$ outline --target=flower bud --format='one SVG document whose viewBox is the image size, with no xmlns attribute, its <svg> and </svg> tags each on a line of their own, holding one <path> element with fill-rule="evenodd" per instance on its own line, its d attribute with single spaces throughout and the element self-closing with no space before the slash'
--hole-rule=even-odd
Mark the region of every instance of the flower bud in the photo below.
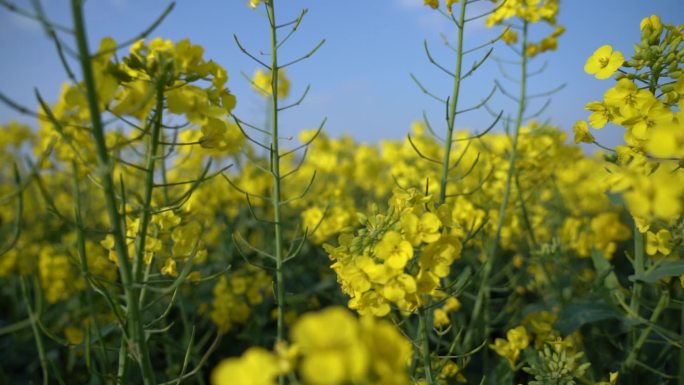
<svg viewBox="0 0 684 385">
<path fill-rule="evenodd" d="M 652 15 L 641 20 L 640 28 L 643 34 L 646 29 L 651 30 L 648 32 L 657 33 L 659 36 L 662 32 L 663 28 L 660 18 L 656 15 Z"/>
</svg>

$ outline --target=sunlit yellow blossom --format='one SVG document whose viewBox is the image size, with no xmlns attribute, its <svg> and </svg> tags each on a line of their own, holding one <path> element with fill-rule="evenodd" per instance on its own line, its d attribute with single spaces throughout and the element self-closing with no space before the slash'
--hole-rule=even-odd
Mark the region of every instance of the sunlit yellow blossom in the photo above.
<svg viewBox="0 0 684 385">
<path fill-rule="evenodd" d="M 454 379 L 460 383 L 467 383 L 467 379 L 461 372 L 461 370 L 456 362 L 449 360 L 444 365 L 438 376 L 439 381 L 440 380 Z"/>
<path fill-rule="evenodd" d="M 441 226 L 441 222 L 436 214 L 429 212 L 424 213 L 420 217 L 410 212 L 406 212 L 401 217 L 401 224 L 407 239 L 415 246 L 416 246 L 423 242 L 430 243 L 437 241 L 440 237 L 439 230 Z"/>
<path fill-rule="evenodd" d="M 588 103 L 585 108 L 593 113 L 589 116 L 588 120 L 592 127 L 599 129 L 603 128 L 608 122 L 614 119 L 614 115 L 612 111 L 602 102 L 593 101 Z"/>
<path fill-rule="evenodd" d="M 668 221 L 673 219 L 682 214 L 682 193 L 684 193 L 684 176 L 679 173 L 672 173 L 667 167 L 663 165 L 650 175 L 635 177 L 632 185 L 632 189 L 624 193 L 625 200 L 632 214 L 637 217 L 646 218 L 647 220 L 654 219 L 660 219 Z"/>
<path fill-rule="evenodd" d="M 292 329 L 292 341 L 300 350 L 304 357 L 301 363 L 300 369 L 303 379 L 308 383 L 314 385 L 336 385 L 348 382 L 361 381 L 367 371 L 369 360 L 368 352 L 359 339 L 359 328 L 357 320 L 347 311 L 341 308 L 331 308 L 318 313 L 313 313 L 305 315 L 299 319 Z"/>
<path fill-rule="evenodd" d="M 173 255 L 180 257 L 189 257 L 193 251 L 200 243 L 201 225 L 194 221 L 187 224 L 176 227 L 172 233 L 172 238 L 174 242 L 173 249 Z"/>
<path fill-rule="evenodd" d="M 412 352 L 411 345 L 392 323 L 370 317 L 356 318 L 343 308 L 330 308 L 319 312 L 306 314 L 299 319 L 292 328 L 292 342 L 300 354 L 299 371 L 305 383 L 313 385 L 338 385 L 352 383 L 385 384 L 408 385 L 409 379 L 406 371 Z"/>
<path fill-rule="evenodd" d="M 444 236 L 436 242 L 429 245 L 424 248 L 420 256 L 419 263 L 422 270 L 430 271 L 438 277 L 442 278 L 448 276 L 452 263 L 459 258 L 462 250 L 462 245 L 458 238 L 451 236 Z"/>
<path fill-rule="evenodd" d="M 168 258 L 165 263 L 161 270 L 162 274 L 175 277 L 176 276 L 178 276 L 178 271 L 177 273 L 176 266 L 177 266 L 176 261 L 172 258 Z"/>
<path fill-rule="evenodd" d="M 529 344 L 529 337 L 526 330 L 523 326 L 518 326 L 517 328 L 511 329 L 507 332 L 507 339 L 513 348 L 521 350 L 526 348 Z"/>
<path fill-rule="evenodd" d="M 649 133 L 646 146 L 646 150 L 654 156 L 662 158 L 684 158 L 684 123 L 679 123 L 669 122 L 671 123 L 658 125 L 652 128 Z"/>
<path fill-rule="evenodd" d="M 391 310 L 390 303 L 381 295 L 374 291 L 364 292 L 359 298 L 358 296 L 353 298 L 349 301 L 349 308 L 358 310 L 360 314 L 365 315 L 370 314 L 377 317 L 385 317 Z"/>
<path fill-rule="evenodd" d="M 158 224 L 161 230 L 169 230 L 181 222 L 181 217 L 177 216 L 172 210 L 168 210 L 160 213 L 152 218 L 152 223 Z"/>
<path fill-rule="evenodd" d="M 536 56 L 540 51 L 540 46 L 536 44 L 532 43 L 528 43 L 525 47 L 525 55 L 531 58 Z"/>
<path fill-rule="evenodd" d="M 505 43 L 509 44 L 513 44 L 517 43 L 518 40 L 518 36 L 516 32 L 509 28 L 504 31 L 504 32 L 501 37 L 501 38 Z"/>
<path fill-rule="evenodd" d="M 433 311 L 433 323 L 435 327 L 439 328 L 443 328 L 449 325 L 451 322 L 448 316 L 448 313 L 442 309 L 438 308 Z"/>
<path fill-rule="evenodd" d="M 646 140 L 648 137 L 649 131 L 658 126 L 671 124 L 673 122 L 674 118 L 672 111 L 663 103 L 658 100 L 653 99 L 651 103 L 648 103 L 641 108 L 638 115 L 629 120 L 622 122 L 622 124 L 630 128 L 630 132 L 637 140 Z"/>
<path fill-rule="evenodd" d="M 646 237 L 646 250 L 647 254 L 651 255 L 655 255 L 659 253 L 665 256 L 669 255 L 672 250 L 672 235 L 669 231 L 665 229 L 661 229 L 655 235 L 652 231 L 647 232 Z"/>
<path fill-rule="evenodd" d="M 279 366 L 275 355 L 260 347 L 253 347 L 248 350 L 239 358 L 230 358 L 222 361 L 214 369 L 211 374 L 211 385 L 274 385 L 279 372 Z"/>
<path fill-rule="evenodd" d="M 490 348 L 494 350 L 499 355 L 507 359 L 511 367 L 514 368 L 517 360 L 520 355 L 521 350 L 525 349 L 529 344 L 530 339 L 525 328 L 522 325 L 507 331 L 507 339 L 497 338 L 494 344 L 490 345 Z"/>
<path fill-rule="evenodd" d="M 271 96 L 273 91 L 272 79 L 272 75 L 271 71 L 264 72 L 263 70 L 257 69 L 254 74 L 252 80 L 252 85 L 253 89 L 263 96 L 267 98 Z M 284 99 L 289 95 L 290 89 L 290 81 L 286 75 L 285 70 L 278 70 L 278 84 L 277 95 L 278 99 Z"/>
<path fill-rule="evenodd" d="M 647 89 L 639 89 L 634 82 L 624 77 L 618 81 L 615 87 L 608 89 L 604 95 L 604 101 L 606 105 L 617 110 L 622 119 L 627 119 L 631 118 L 637 114 L 639 110 L 644 108 L 648 104 L 655 102 L 655 98 Z"/>
<path fill-rule="evenodd" d="M 587 60 L 584 67 L 586 73 L 595 75 L 596 79 L 606 79 L 613 75 L 613 73 L 624 63 L 624 57 L 620 51 L 614 51 L 611 45 L 605 45 L 598 48 Z"/>
<path fill-rule="evenodd" d="M 589 130 L 587 123 L 583 120 L 579 120 L 573 125 L 574 139 L 575 145 L 581 142 L 586 143 L 594 143 L 595 139 Z"/>
<path fill-rule="evenodd" d="M 445 327 L 450 324 L 450 320 L 448 314 L 459 310 L 461 306 L 460 302 L 457 298 L 453 297 L 449 297 L 441 308 L 438 308 L 433 311 L 433 324 L 437 327 L 441 328 Z"/>
<path fill-rule="evenodd" d="M 395 269 L 402 269 L 413 255 L 413 248 L 410 243 L 406 240 L 398 233 L 394 231 L 388 231 L 383 237 L 381 241 L 375 246 L 375 253 L 379 259 L 387 261 L 388 265 Z"/>
<path fill-rule="evenodd" d="M 439 6 L 439 0 L 424 0 L 424 5 L 429 6 L 434 9 L 438 8 Z"/>
<path fill-rule="evenodd" d="M 616 385 L 618 380 L 619 372 L 610 372 L 609 375 L 609 381 L 601 381 L 596 383 L 596 385 Z"/>
<path fill-rule="evenodd" d="M 460 0 L 446 0 L 446 5 L 448 13 L 452 13 L 452 8 L 453 4 L 457 3 Z"/>
</svg>

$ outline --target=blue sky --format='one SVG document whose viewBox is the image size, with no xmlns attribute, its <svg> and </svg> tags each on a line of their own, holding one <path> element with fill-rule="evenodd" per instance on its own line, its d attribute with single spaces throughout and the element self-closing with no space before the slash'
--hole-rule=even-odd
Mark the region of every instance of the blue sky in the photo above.
<svg viewBox="0 0 684 385">
<path fill-rule="evenodd" d="M 291 98 L 296 98 L 309 83 L 312 90 L 301 107 L 285 112 L 281 121 L 286 135 L 317 126 L 324 117 L 328 118 L 327 131 L 332 137 L 347 133 L 363 142 L 375 142 L 384 138 L 400 138 L 406 135 L 412 121 L 420 119 L 425 110 L 436 129 L 443 127 L 444 107 L 421 93 L 409 76 L 412 72 L 437 95 L 446 96 L 451 92 L 450 79 L 428 63 L 423 50 L 423 41 L 427 40 L 437 58 L 449 68 L 454 67 L 449 50 L 443 45 L 440 33 L 453 39 L 456 29 L 436 12 L 422 5 L 423 0 L 277 0 L 280 20 L 285 21 L 295 17 L 303 7 L 310 10 L 301 27 L 280 54 L 285 60 L 303 54 L 325 37 L 326 43 L 314 57 L 291 68 L 288 73 L 293 83 Z M 569 131 L 575 120 L 589 116 L 583 108 L 588 101 L 599 99 L 611 83 L 597 80 L 583 72 L 584 61 L 599 45 L 610 44 L 630 56 L 632 44 L 639 41 L 639 21 L 646 16 L 658 13 L 666 23 L 684 23 L 684 0 L 563 0 L 558 21 L 568 29 L 560 39 L 558 51 L 544 54 L 533 61 L 532 70 L 548 61 L 547 71 L 530 81 L 530 93 L 542 92 L 564 83 L 566 87 L 555 96 L 543 117 Z M 238 98 L 237 114 L 256 123 L 263 121 L 264 101 L 253 92 L 241 73 L 252 74 L 257 65 L 241 54 L 231 36 L 236 33 L 247 47 L 257 52 L 268 48 L 267 23 L 262 14 L 249 8 L 246 0 L 179 0 L 173 12 L 152 35 L 177 40 L 186 38 L 205 47 L 205 55 L 224 66 L 230 75 L 228 86 Z M 51 44 L 37 25 L 2 8 L 0 12 L 0 91 L 31 107 L 36 105 L 32 90 L 37 87 L 48 100 L 55 100 L 65 76 Z M 159 15 L 168 2 L 161 0 L 91 0 L 86 3 L 87 25 L 92 46 L 105 35 L 121 41 L 140 32 Z M 464 82 L 460 106 L 464 108 L 476 103 L 491 90 L 495 77 L 516 94 L 516 85 L 502 78 L 494 61 L 489 61 L 477 74 Z M 71 24 L 68 0 L 42 1 L 50 18 L 65 25 Z M 480 23 L 468 24 L 465 40 L 469 48 L 490 39 L 495 34 Z M 459 117 L 456 126 L 478 130 L 489 125 L 489 116 L 484 111 Z M 620 141 L 620 129 L 607 127 L 595 135 L 603 143 L 614 144 Z M 493 108 L 513 112 L 514 106 L 500 94 L 491 101 Z M 0 104 L 0 123 L 16 118 L 31 121 Z M 502 58 L 511 58 L 511 51 L 500 43 L 493 54 Z M 484 11 L 488 2 L 482 0 L 472 7 L 473 15 Z M 549 33 L 549 26 L 534 25 L 533 33 Z M 465 65 L 469 65 L 479 57 L 475 54 L 466 58 Z M 14 0 L 16 4 L 29 7 L 29 0 Z"/>
</svg>

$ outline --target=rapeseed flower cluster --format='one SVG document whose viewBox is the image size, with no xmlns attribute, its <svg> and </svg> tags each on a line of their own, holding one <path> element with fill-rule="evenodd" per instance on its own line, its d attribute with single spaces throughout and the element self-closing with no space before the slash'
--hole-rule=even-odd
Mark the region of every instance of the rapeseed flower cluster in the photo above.
<svg viewBox="0 0 684 385">
<path fill-rule="evenodd" d="M 684 173 L 681 168 L 681 160 L 684 154 L 684 114 L 684 78 L 682 74 L 684 59 L 681 48 L 684 26 L 663 24 L 658 16 L 653 15 L 641 21 L 641 43 L 634 46 L 634 54 L 625 60 L 620 52 L 613 52 L 609 45 L 601 47 L 587 61 L 586 71 L 600 79 L 610 78 L 619 69 L 614 85 L 606 91 L 602 100 L 588 103 L 585 108 L 592 112 L 587 121 L 594 129 L 601 129 L 609 123 L 623 128 L 625 144 L 616 148 L 613 163 L 608 166 L 610 187 L 611 192 L 621 194 L 640 232 L 645 234 L 647 255 L 670 257 L 676 244 L 681 243 L 682 236 L 678 230 L 681 217 L 684 210 Z M 575 133 L 577 140 L 584 141 L 589 133 L 584 130 Z"/>
<path fill-rule="evenodd" d="M 420 194 L 417 190 L 395 191 L 389 203 L 389 211 L 385 213 L 376 212 L 367 217 L 361 217 L 364 227 L 355 234 L 343 234 L 339 238 L 340 247 L 325 246 L 333 263 L 332 268 L 336 273 L 344 291 L 351 297 L 349 307 L 358 310 L 360 314 L 372 314 L 376 316 L 386 316 L 390 311 L 391 305 L 396 305 L 401 311 L 412 312 L 423 304 L 422 295 L 432 295 L 439 285 L 439 279 L 447 276 L 454 260 L 459 258 L 462 246 L 459 238 L 442 231 L 443 225 L 435 207 L 433 197 Z M 415 264 L 414 259 L 414 248 L 426 247 Z"/>
<path fill-rule="evenodd" d="M 272 280 L 268 274 L 264 271 L 250 265 L 232 273 L 228 276 L 223 274 L 217 281 L 213 289 L 213 293 L 212 308 L 210 314 L 211 319 L 217 326 L 222 333 L 228 332 L 233 326 L 245 324 L 249 319 L 253 308 L 264 302 L 265 296 L 272 284 Z"/>
<path fill-rule="evenodd" d="M 553 31 L 536 43 L 528 40 L 523 48 L 525 56 L 533 57 L 541 53 L 552 50 L 556 50 L 558 46 L 557 40 L 565 31 L 565 27 L 557 24 L 557 16 L 559 9 L 559 0 L 496 0 L 494 10 L 487 18 L 485 24 L 489 29 L 497 25 L 504 25 L 506 28 L 501 37 L 506 44 L 512 45 L 518 43 L 518 33 L 512 28 L 514 19 L 524 22 L 534 24 L 542 21 L 554 28 Z"/>
<path fill-rule="evenodd" d="M 314 313 L 307 313 L 294 323 L 292 329 L 289 347 L 276 347 L 275 352 L 269 352 L 262 348 L 254 347 L 249 349 L 239 358 L 226 359 L 215 368 L 212 374 L 212 385 L 234 384 L 239 385 L 264 385 L 275 384 L 278 375 L 284 375 L 293 372 L 297 374 L 302 384 L 313 385 L 341 385 L 349 383 L 362 383 L 378 385 L 410 385 L 407 369 L 412 355 L 411 343 L 391 323 L 368 316 L 357 319 L 345 309 L 338 307 L 333 307 Z"/>
</svg>

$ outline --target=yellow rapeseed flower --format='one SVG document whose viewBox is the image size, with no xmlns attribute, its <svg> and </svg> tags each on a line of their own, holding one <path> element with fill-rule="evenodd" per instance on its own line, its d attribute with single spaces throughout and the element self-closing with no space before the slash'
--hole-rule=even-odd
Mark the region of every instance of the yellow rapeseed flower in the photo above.
<svg viewBox="0 0 684 385">
<path fill-rule="evenodd" d="M 612 109 L 608 107 L 604 102 L 593 101 L 586 104 L 585 108 L 593 113 L 589 116 L 588 120 L 592 127 L 599 129 L 603 128 L 608 122 L 614 120 L 614 114 Z"/>
<path fill-rule="evenodd" d="M 258 68 L 253 75 L 252 82 L 253 89 L 266 98 L 269 98 L 272 94 L 272 71 L 267 71 L 265 72 Z M 278 70 L 278 84 L 277 95 L 278 99 L 284 99 L 289 95 L 290 87 L 290 80 L 287 78 L 284 70 Z"/>
<path fill-rule="evenodd" d="M 457 3 L 460 0 L 446 0 L 446 4 L 448 12 L 448 13 L 452 13 L 452 8 L 453 4 Z"/>
<path fill-rule="evenodd" d="M 574 143 L 577 144 L 581 142 L 586 143 L 592 143 L 596 140 L 589 131 L 588 124 L 583 120 L 579 120 L 573 125 L 574 139 Z"/>
<path fill-rule="evenodd" d="M 211 385 L 275 385 L 275 380 L 279 373 L 279 364 L 275 355 L 260 347 L 253 347 L 248 350 L 240 358 L 230 358 L 223 361 L 214 369 L 211 375 Z"/>
<path fill-rule="evenodd" d="M 649 231 L 646 234 L 646 251 L 648 255 L 655 255 L 659 253 L 665 256 L 669 255 L 672 251 L 672 235 L 669 231 L 665 229 L 661 229 L 656 233 Z"/>
<path fill-rule="evenodd" d="M 375 246 L 375 253 L 378 258 L 386 261 L 389 266 L 395 269 L 402 269 L 413 256 L 413 246 L 398 233 L 394 231 L 388 231 L 383 237 L 381 241 Z"/>
<path fill-rule="evenodd" d="M 351 382 L 359 382 L 364 378 L 371 358 L 359 338 L 359 323 L 353 315 L 343 308 L 330 308 L 317 313 L 312 313 L 302 316 L 292 328 L 292 341 L 298 348 L 303 356 L 300 366 L 300 372 L 305 383 L 313 385 L 339 385 Z"/>
<path fill-rule="evenodd" d="M 675 157 L 684 158 L 684 124 L 672 122 L 669 124 L 665 124 L 654 127 L 649 133 L 649 137 L 646 146 L 647 151 L 656 157 L 665 158 Z"/>
<path fill-rule="evenodd" d="M 518 34 L 514 31 L 509 28 L 504 31 L 504 32 L 501 37 L 501 38 L 505 43 L 510 45 L 515 44 L 517 43 L 518 39 Z"/>
<path fill-rule="evenodd" d="M 430 6 L 431 8 L 435 9 L 439 7 L 439 0 L 424 0 L 424 5 Z"/>
<path fill-rule="evenodd" d="M 595 75 L 596 79 L 606 79 L 612 76 L 624 62 L 624 55 L 619 51 L 614 51 L 611 45 L 603 45 L 596 50 L 588 59 L 585 64 L 584 69 L 586 73 Z"/>
</svg>

